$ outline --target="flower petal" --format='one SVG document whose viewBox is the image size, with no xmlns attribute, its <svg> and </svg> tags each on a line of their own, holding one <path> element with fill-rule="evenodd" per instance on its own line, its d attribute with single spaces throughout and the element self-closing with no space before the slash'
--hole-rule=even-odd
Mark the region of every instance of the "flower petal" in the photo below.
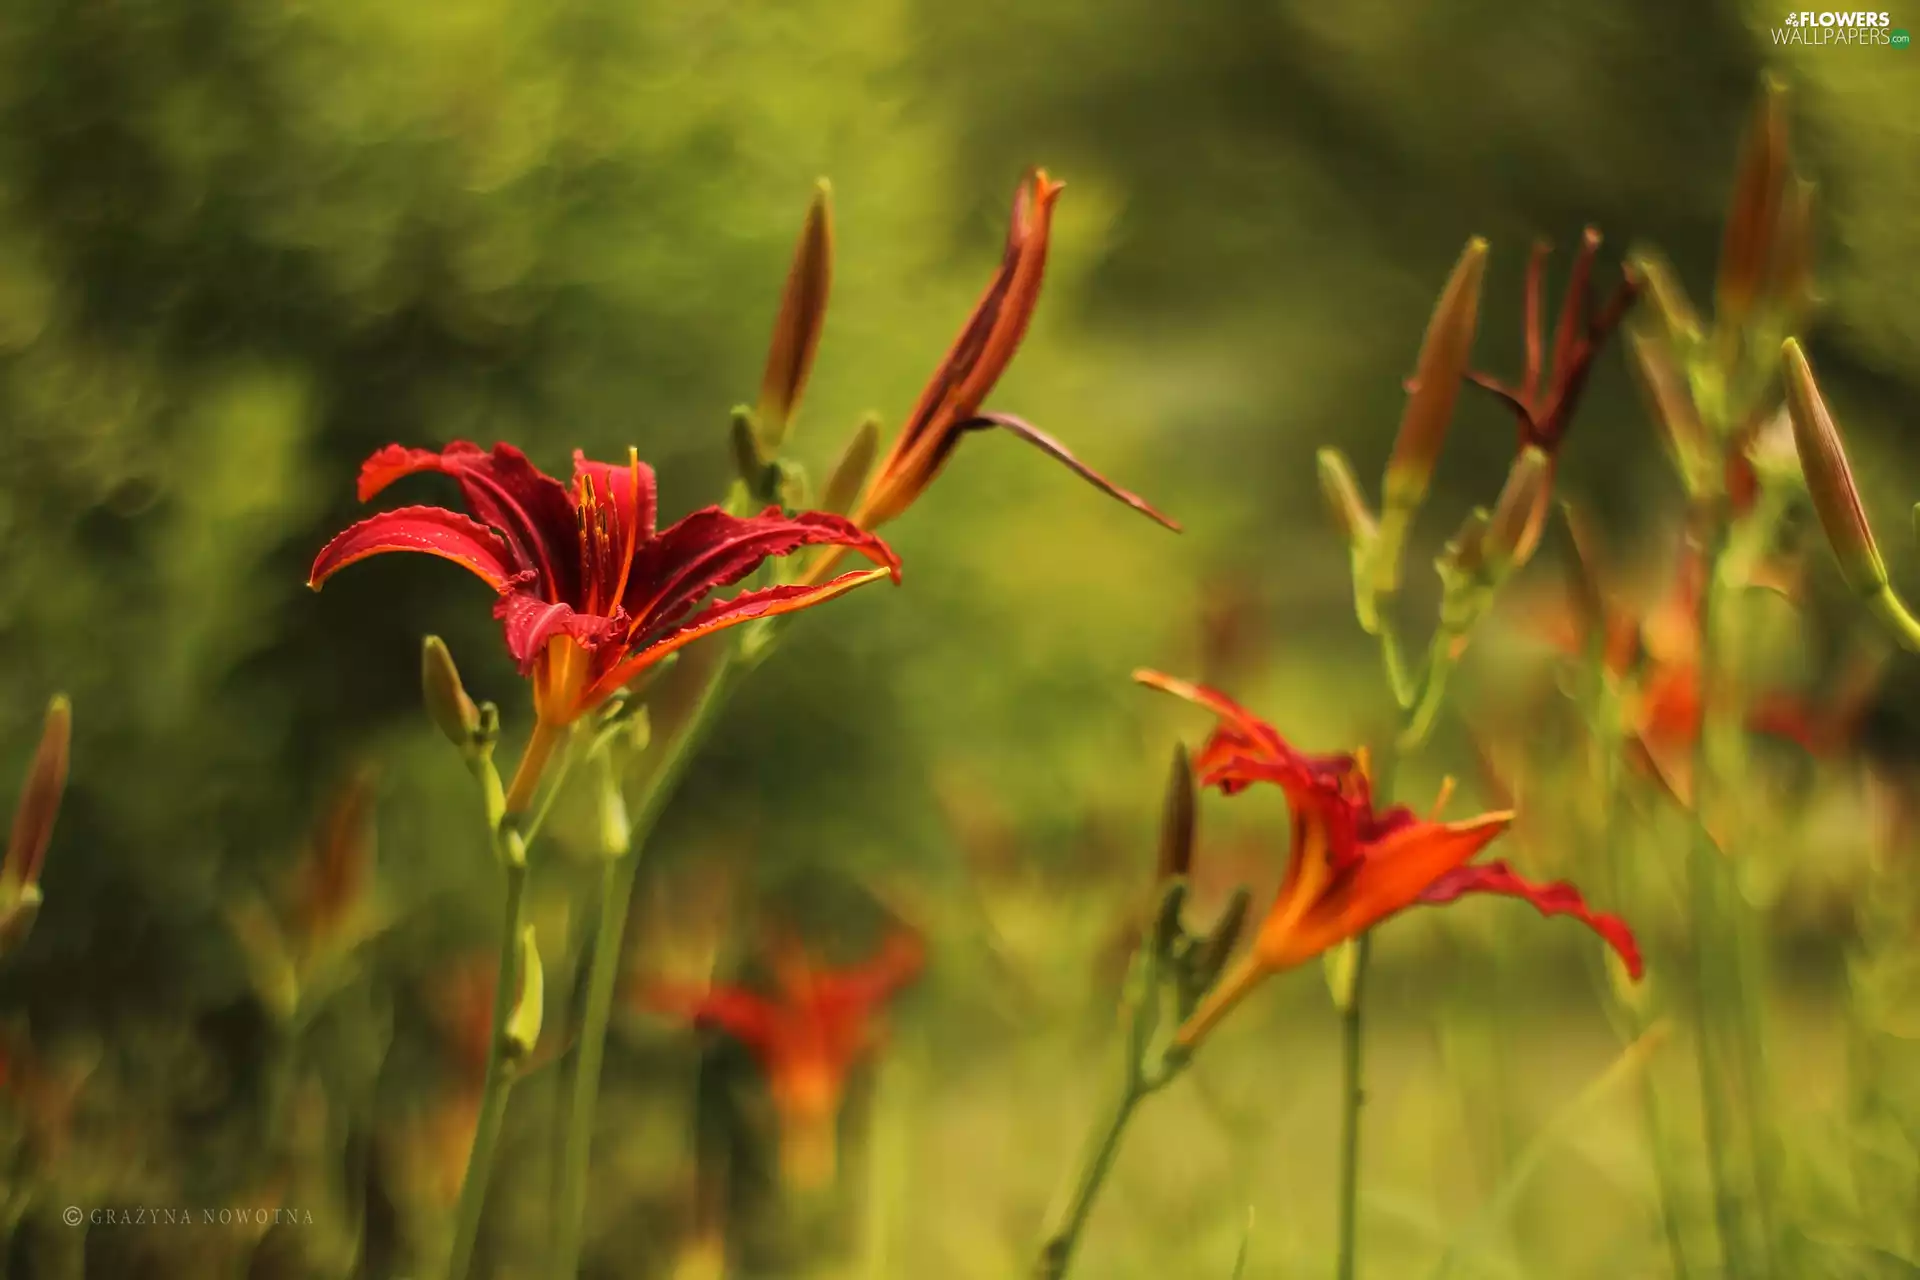
<svg viewBox="0 0 1920 1280">
<path fill-rule="evenodd" d="M 416 552 L 439 556 L 468 568 L 497 591 L 507 591 L 518 570 L 510 547 L 491 529 L 463 515 L 438 507 L 416 506 L 384 512 L 354 524 L 330 541 L 320 552 L 310 572 L 309 585 L 316 590 L 338 570 L 374 555 L 390 552 Z"/>
<path fill-rule="evenodd" d="M 803 547 L 828 544 L 851 548 L 899 578 L 899 560 L 884 542 L 844 518 L 819 511 L 787 516 L 774 506 L 755 517 L 736 517 L 715 506 L 694 512 L 663 531 L 638 552 L 622 603 L 637 620 L 636 636 L 656 635 L 685 617 L 708 593 L 743 580 L 769 558 L 783 556 Z"/>
<path fill-rule="evenodd" d="M 1544 916 L 1565 914 L 1573 916 L 1603 939 L 1618 955 L 1636 981 L 1643 974 L 1643 960 L 1631 929 L 1619 916 L 1591 911 L 1578 889 L 1568 882 L 1534 883 L 1517 874 L 1505 861 L 1494 862 L 1456 867 L 1429 885 L 1419 898 L 1424 904 L 1443 905 L 1469 893 L 1488 893 L 1519 898 L 1530 903 Z"/>
<path fill-rule="evenodd" d="M 539 570 L 556 598 L 572 598 L 577 588 L 578 532 L 572 501 L 565 486 L 536 468 L 518 448 L 499 442 L 489 451 L 467 441 L 456 441 L 439 453 L 393 445 L 379 451 L 364 463 L 358 485 L 361 501 L 367 501 L 400 477 L 425 471 L 439 472 L 457 480 L 471 515 L 497 530 L 514 550 L 518 567 Z"/>
<path fill-rule="evenodd" d="M 896 574 L 886 568 L 847 573 L 819 585 L 792 584 L 745 593 L 713 605 L 682 625 L 636 651 L 631 652 L 595 679 L 592 686 L 582 697 L 582 705 L 591 706 L 634 680 L 639 674 L 669 654 L 709 634 L 756 619 L 795 612 L 826 601 L 871 582 Z"/>
<path fill-rule="evenodd" d="M 697 1027 L 718 1029 L 763 1054 L 780 1042 L 783 1019 L 780 1010 L 769 1001 L 752 992 L 730 987 L 699 988 L 655 982 L 641 992 L 638 1003 L 644 1008 L 685 1021 Z"/>
<path fill-rule="evenodd" d="M 1272 939 L 1264 956 L 1275 969 L 1303 963 L 1347 938 L 1353 937 L 1420 900 L 1422 894 L 1442 876 L 1469 861 L 1510 825 L 1514 815 L 1502 811 L 1459 823 L 1408 822 L 1364 850 L 1364 856 L 1337 867 L 1333 878 L 1285 937 Z"/>
<path fill-rule="evenodd" d="M 997 426 L 1036 447 L 1103 492 L 1175 532 L 1181 532 L 1180 525 L 1137 495 L 1113 483 L 1078 459 L 1059 441 L 1021 418 L 1009 414 L 982 412 L 955 428 L 961 432 Z"/>
<path fill-rule="evenodd" d="M 570 605 L 551 601 L 526 591 L 511 590 L 502 594 L 494 608 L 495 617 L 503 622 L 507 646 L 523 676 L 531 675 L 536 661 L 551 639 L 564 634 L 590 652 L 627 632 L 628 620 L 623 613 L 611 618 L 576 612 Z"/>
</svg>

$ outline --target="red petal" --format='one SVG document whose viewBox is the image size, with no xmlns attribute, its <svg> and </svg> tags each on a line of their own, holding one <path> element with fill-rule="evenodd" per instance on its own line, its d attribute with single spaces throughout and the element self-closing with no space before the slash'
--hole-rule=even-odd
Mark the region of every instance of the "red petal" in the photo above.
<svg viewBox="0 0 1920 1280">
<path fill-rule="evenodd" d="M 819 511 L 786 516 L 775 506 L 755 517 L 737 518 L 714 506 L 689 514 L 646 544 L 637 555 L 622 603 L 638 621 L 636 635 L 656 635 L 678 622 L 708 593 L 741 581 L 766 561 L 812 545 L 839 545 L 853 549 L 899 578 L 899 560 L 884 542 L 844 518 Z"/>
<path fill-rule="evenodd" d="M 1564 881 L 1544 884 L 1529 881 L 1514 872 L 1504 860 L 1459 867 L 1438 878 L 1420 897 L 1425 904 L 1442 905 L 1470 893 L 1490 893 L 1524 899 L 1545 916 L 1564 914 L 1573 916 L 1600 936 L 1618 955 L 1636 981 L 1643 974 L 1643 960 L 1631 929 L 1619 916 L 1591 911 L 1576 887 Z"/>
<path fill-rule="evenodd" d="M 624 615 L 611 618 L 579 613 L 567 604 L 552 602 L 526 591 L 509 591 L 501 596 L 494 606 L 494 615 L 503 622 L 507 645 L 523 676 L 531 674 L 536 660 L 551 639 L 558 635 L 568 635 L 585 650 L 591 651 L 626 632 L 627 620 Z"/>
<path fill-rule="evenodd" d="M 611 695 L 668 654 L 707 635 L 759 618 L 777 616 L 807 608 L 889 575 L 887 568 L 848 573 L 820 585 L 790 585 L 745 593 L 710 607 L 692 620 L 637 651 L 630 652 L 613 667 L 600 674 L 582 698 L 582 706 L 590 706 Z"/>
<path fill-rule="evenodd" d="M 338 570 L 367 557 L 388 552 L 419 552 L 451 560 L 471 570 L 497 591 L 506 591 L 517 573 L 510 549 L 493 531 L 463 515 L 437 507 L 416 506 L 385 512 L 354 524 L 330 541 L 320 552 L 310 572 L 309 586 L 316 589 Z"/>
<path fill-rule="evenodd" d="M 924 965 L 925 949 L 919 938 L 903 932 L 889 937 L 876 954 L 864 964 L 818 976 L 815 982 L 815 999 L 829 1009 L 859 1010 L 863 1015 L 915 979 Z"/>
<path fill-rule="evenodd" d="M 539 471 L 518 448 L 499 442 L 490 452 L 466 441 L 455 441 L 440 453 L 392 445 L 375 453 L 363 466 L 358 487 L 362 502 L 370 499 L 398 478 L 425 471 L 443 473 L 457 480 L 470 513 L 498 531 L 515 551 L 519 567 L 538 569 L 556 598 L 573 598 L 577 587 L 578 533 L 572 500 L 561 482 Z"/>
<path fill-rule="evenodd" d="M 754 993 L 737 988 L 719 987 L 705 989 L 669 984 L 652 984 L 642 991 L 639 1003 L 656 1012 L 681 1019 L 696 1026 L 719 1029 L 750 1047 L 763 1051 L 775 1046 L 780 1038 L 782 1012 L 769 1001 Z"/>
</svg>

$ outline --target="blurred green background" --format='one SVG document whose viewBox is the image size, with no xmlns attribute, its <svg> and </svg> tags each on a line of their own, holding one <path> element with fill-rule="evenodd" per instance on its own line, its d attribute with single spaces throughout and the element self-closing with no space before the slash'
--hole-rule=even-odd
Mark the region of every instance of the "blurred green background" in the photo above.
<svg viewBox="0 0 1920 1280">
<path fill-rule="evenodd" d="M 239 894 L 281 884 L 329 790 L 362 761 L 377 766 L 380 892 L 391 918 L 326 1060 L 363 1102 L 328 1187 L 398 1268 L 411 1230 L 365 1183 L 397 1121 L 440 1077 L 434 975 L 492 938 L 496 884 L 466 775 L 418 712 L 418 638 L 445 635 L 475 695 L 500 701 L 512 742 L 529 715 L 479 585 L 441 562 L 390 556 L 307 593 L 312 554 L 350 518 L 357 464 L 380 444 L 513 440 L 549 470 L 638 445 L 675 516 L 724 493 L 727 407 L 751 397 L 809 184 L 833 179 L 839 251 L 830 320 L 794 447 L 822 475 L 864 411 L 896 426 L 994 266 L 1012 184 L 1028 163 L 1066 179 L 1040 315 L 991 406 L 1025 416 L 1186 524 L 1173 538 L 1003 437 L 977 437 L 890 536 L 907 574 L 809 615 L 732 708 L 650 850 L 644 893 L 671 935 L 677 894 L 727 868 L 757 906 L 827 940 L 868 928 L 876 899 L 930 929 L 936 956 L 875 1101 L 875 1276 L 1012 1274 L 1105 1082 L 1114 943 L 1144 888 L 1167 749 L 1202 726 L 1128 681 L 1135 665 L 1217 676 L 1312 747 L 1377 736 L 1389 707 L 1348 605 L 1345 554 L 1318 511 L 1312 450 L 1338 442 L 1373 483 L 1434 292 L 1469 234 L 1492 239 L 1478 363 L 1514 373 L 1526 241 L 1600 226 L 1608 251 L 1658 243 L 1706 296 L 1738 137 L 1764 69 L 1790 82 L 1798 163 L 1820 184 L 1823 315 L 1810 347 L 1853 446 L 1897 576 L 1912 580 L 1904 427 L 1920 390 L 1920 54 L 1773 46 L 1763 6 L 1212 3 L 853 0 L 726 4 L 155 0 L 12 0 L 0 17 L 0 778 L 19 776 L 50 693 L 75 699 L 74 772 L 32 941 L 0 975 L 0 1006 L 37 1044 L 95 1060 L 72 1160 L 91 1202 L 221 1203 L 246 1193 L 252 1103 L 271 1047 L 226 916 Z M 1249 1276 L 1318 1274 L 1330 1237 L 1334 1027 L 1316 976 L 1300 973 L 1216 1046 L 1217 1070 L 1142 1126 L 1090 1237 L 1087 1276 L 1226 1275 L 1248 1203 L 1258 1213 Z M 1484 936 L 1525 908 L 1468 906 L 1385 945 L 1373 1118 L 1373 1275 L 1414 1274 L 1515 1153 L 1467 1158 L 1459 1113 L 1488 1081 L 1432 1009 L 1463 984 L 1504 983 L 1515 1144 L 1618 1054 L 1580 979 L 1578 931 L 1523 919 L 1525 962 L 1502 963 Z M 662 1276 L 678 1244 L 688 1037 L 636 1018 L 612 1053 L 593 1274 Z M 1544 1176 L 1542 1208 L 1486 1274 L 1637 1276 L 1656 1257 L 1629 1112 Z M 1657 534 L 1678 493 L 1615 352 L 1604 355 L 1568 453 L 1564 481 L 1625 538 Z M 1840 1056 L 1832 1021 L 1853 863 L 1839 855 L 1777 908 L 1797 1001 L 1793 1107 L 1819 1109 Z M 1410 570 L 1416 614 L 1431 589 L 1422 565 L 1468 505 L 1492 499 L 1513 439 L 1498 407 L 1467 395 Z M 193 1274 L 192 1242 L 124 1231 L 94 1245 L 90 1275 Z M 1278 875 L 1281 807 L 1256 800 L 1203 820 L 1256 873 Z M 590 876 L 585 825 L 562 818 L 542 871 L 553 916 Z M 1897 668 L 1873 740 L 1885 759 L 1906 745 Z M 533 1274 L 506 1209 L 489 1245 L 504 1274 Z M 1407 782 L 1424 795 L 1440 771 L 1473 772 L 1455 734 Z M 405 501 L 452 497 L 423 479 Z"/>
</svg>

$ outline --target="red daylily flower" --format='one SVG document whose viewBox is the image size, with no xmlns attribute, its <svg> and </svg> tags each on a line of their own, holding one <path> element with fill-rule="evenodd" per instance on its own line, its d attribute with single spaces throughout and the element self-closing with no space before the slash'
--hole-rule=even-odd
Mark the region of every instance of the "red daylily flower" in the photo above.
<svg viewBox="0 0 1920 1280">
<path fill-rule="evenodd" d="M 734 987 L 693 988 L 656 984 L 644 990 L 641 1002 L 651 1009 L 725 1032 L 748 1048 L 761 1064 L 781 1126 L 782 1165 L 799 1186 L 821 1186 L 832 1178 L 836 1160 L 834 1135 L 847 1078 L 853 1067 L 879 1045 L 878 1008 L 920 973 L 925 950 L 916 936 L 895 934 L 868 962 L 846 969 L 822 969 L 796 948 L 787 948 L 775 957 L 774 974 L 779 993 L 776 998 Z"/>
<path fill-rule="evenodd" d="M 499 593 L 494 615 L 503 622 L 508 648 L 533 683 L 540 742 L 550 751 L 556 731 L 598 705 L 666 655 L 708 634 L 749 621 L 804 609 L 888 574 L 899 580 L 899 561 L 885 543 L 838 516 L 813 511 L 787 515 L 777 507 L 743 518 L 709 506 L 657 531 L 655 474 L 631 452 L 625 466 L 590 462 L 577 452 L 571 488 L 538 470 L 517 448 L 497 443 L 491 451 L 458 441 L 439 452 L 390 446 L 374 454 L 362 467 L 358 497 L 367 502 L 397 479 L 421 472 L 440 472 L 457 480 L 471 517 L 441 508 L 416 506 L 381 513 L 348 528 L 320 551 L 309 580 L 315 589 L 345 566 L 383 552 L 408 551 L 435 555 L 465 566 Z M 744 592 L 699 608 L 709 593 L 742 581 L 768 559 L 824 543 L 852 549 L 881 567 L 814 585 L 784 585 Z M 508 802 L 523 806 L 540 761 L 531 747 Z"/>
<path fill-rule="evenodd" d="M 1209 995 L 1178 1035 L 1181 1043 L 1191 1048 L 1243 997 L 1266 976 L 1302 964 L 1414 904 L 1445 904 L 1472 892 L 1521 897 L 1544 915 L 1571 914 L 1611 945 L 1636 980 L 1643 967 L 1631 929 L 1618 917 L 1592 912 L 1572 885 L 1530 883 L 1502 861 L 1468 866 L 1469 861 L 1510 826 L 1514 814 L 1496 811 L 1454 824 L 1419 818 L 1403 805 L 1377 809 L 1363 754 L 1308 755 L 1289 745 L 1274 728 L 1218 691 L 1152 671 L 1139 671 L 1135 679 L 1211 710 L 1221 721 L 1193 763 L 1201 782 L 1231 795 L 1259 781 L 1279 785 L 1287 795 L 1292 826 L 1290 861 L 1280 889 L 1257 933 L 1250 953 Z"/>
</svg>

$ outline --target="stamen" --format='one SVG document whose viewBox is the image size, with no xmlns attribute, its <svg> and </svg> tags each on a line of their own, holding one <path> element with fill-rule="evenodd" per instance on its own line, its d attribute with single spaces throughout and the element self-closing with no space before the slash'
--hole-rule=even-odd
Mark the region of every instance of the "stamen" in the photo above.
<svg viewBox="0 0 1920 1280">
<path fill-rule="evenodd" d="M 1456 782 L 1453 776 L 1447 775 L 1442 779 L 1437 797 L 1426 820 L 1432 822 L 1438 822 L 1455 789 Z"/>
<path fill-rule="evenodd" d="M 639 512 L 639 463 L 636 447 L 629 447 L 629 462 L 630 492 L 634 509 L 627 523 L 620 571 L 610 604 L 610 609 L 617 609 L 624 597 L 624 593 L 629 580 L 637 547 Z"/>
</svg>

